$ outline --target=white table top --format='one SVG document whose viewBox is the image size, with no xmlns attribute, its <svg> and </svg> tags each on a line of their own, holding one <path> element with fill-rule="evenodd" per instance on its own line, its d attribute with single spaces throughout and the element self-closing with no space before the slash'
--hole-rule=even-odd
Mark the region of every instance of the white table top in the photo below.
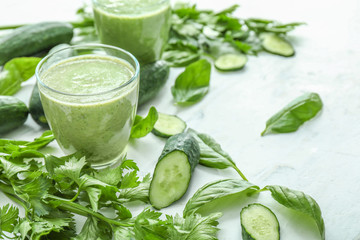
<svg viewBox="0 0 360 240">
<path fill-rule="evenodd" d="M 150 106 L 154 106 L 161 112 L 177 115 L 186 121 L 189 127 L 212 136 L 227 151 L 250 181 L 262 187 L 269 184 L 276 184 L 303 191 L 313 197 L 321 207 L 326 229 L 326 240 L 360 240 L 360 234 L 360 160 L 360 129 L 359 125 L 360 113 L 360 40 L 360 4 L 359 0 L 332 1 L 244 0 L 240 2 L 233 0 L 211 1 L 197 0 L 198 7 L 219 10 L 236 3 L 242 6 L 235 12 L 238 17 L 257 17 L 275 19 L 284 22 L 299 21 L 308 23 L 289 34 L 290 38 L 296 50 L 296 56 L 288 58 L 262 53 L 257 57 L 250 57 L 246 67 L 239 72 L 223 73 L 212 70 L 210 91 L 202 101 L 190 107 L 179 107 L 174 105 L 170 89 L 175 79 L 182 69 L 172 69 L 167 85 L 162 89 L 158 97 L 139 109 L 139 115 L 145 115 Z M 219 209 L 225 213 L 220 220 L 218 239 L 225 240 L 241 239 L 241 231 L 239 215 L 241 208 L 251 202 L 259 202 L 270 207 L 278 217 L 280 223 L 282 240 L 311 240 L 320 239 L 315 223 L 289 210 L 272 200 L 268 192 L 264 192 L 257 197 L 242 201 L 227 209 Z M 75 11 L 82 3 L 71 0 L 6 0 L 0 0 L 0 25 L 27 23 L 49 20 L 72 20 L 75 16 Z M 308 91 L 318 92 L 324 103 L 323 111 L 314 119 L 306 123 L 295 133 L 261 136 L 266 120 L 293 99 Z M 128 157 L 136 161 L 143 175 L 152 171 L 163 146 L 164 140 L 150 134 L 148 136 L 130 143 Z M 195 172 L 187 193 L 180 201 L 162 211 L 168 214 L 181 213 L 186 202 L 198 188 L 213 180 L 232 177 L 237 178 L 236 172 L 230 169 L 216 170 L 198 166 Z M 29 117 L 24 126 L 0 138 L 8 138 L 30 140 L 41 134 L 43 130 Z M 15 95 L 27 103 L 35 80 L 31 80 L 23 84 L 23 89 Z M 0 192 L 1 205 L 8 201 Z M 51 145 L 57 148 L 56 142 Z"/>
</svg>

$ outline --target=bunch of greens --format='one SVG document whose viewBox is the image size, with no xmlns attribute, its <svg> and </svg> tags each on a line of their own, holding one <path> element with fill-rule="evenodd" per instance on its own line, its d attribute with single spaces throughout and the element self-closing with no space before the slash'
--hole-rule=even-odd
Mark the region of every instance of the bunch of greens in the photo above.
<svg viewBox="0 0 360 240">
<path fill-rule="evenodd" d="M 214 203 L 218 205 L 230 198 L 240 200 L 263 191 L 270 191 L 274 200 L 286 207 L 304 214 L 311 218 L 317 225 L 322 239 L 325 239 L 325 230 L 320 208 L 314 199 L 305 193 L 287 188 L 282 186 L 270 185 L 262 189 L 247 181 L 230 157 L 213 138 L 208 135 L 189 130 L 197 139 L 201 147 L 200 163 L 206 166 L 220 169 L 231 167 L 235 169 L 243 179 L 222 179 L 207 184 L 200 188 L 188 201 L 183 210 L 183 217 L 178 214 L 172 216 L 163 214 L 152 210 L 145 206 L 143 211 L 134 217 L 127 205 L 132 202 L 139 202 L 148 203 L 149 184 L 151 179 L 148 173 L 139 181 L 139 169 L 133 160 L 125 160 L 117 167 L 100 170 L 94 170 L 87 164 L 85 157 L 75 154 L 59 158 L 51 155 L 45 155 L 39 150 L 55 139 L 50 131 L 46 131 L 43 135 L 32 142 L 11 140 L 0 140 L 0 191 L 24 209 L 25 217 L 19 217 L 19 209 L 9 204 L 0 207 L 0 239 L 57 239 L 90 240 L 94 239 L 137 240 L 149 239 L 162 240 L 169 239 L 210 240 L 216 240 L 218 220 L 222 214 L 218 212 L 213 212 Z M 85 216 L 86 220 L 80 232 L 76 233 L 74 214 Z"/>
<path fill-rule="evenodd" d="M 94 170 L 87 164 L 85 157 L 75 154 L 59 158 L 51 155 L 44 155 L 39 149 L 50 143 L 54 138 L 51 132 L 47 131 L 43 135 L 32 142 L 9 140 L 0 140 L 0 191 L 24 209 L 25 217 L 19 217 L 19 209 L 8 204 L 0 208 L 0 239 L 72 239 L 76 240 L 85 239 L 89 240 L 94 239 L 119 239 L 214 239 L 218 230 L 217 219 L 222 215 L 217 213 L 207 216 L 203 216 L 194 213 L 185 217 L 179 215 L 162 217 L 162 213 L 156 212 L 146 208 L 137 216 L 133 216 L 126 204 L 137 201 L 148 203 L 149 175 L 144 176 L 140 182 L 139 177 L 139 170 L 135 162 L 131 160 L 124 160 L 118 167 L 101 170 Z M 87 218 L 79 234 L 76 234 L 74 214 L 81 215 Z M 101 212 L 110 212 L 108 215 Z"/>
<path fill-rule="evenodd" d="M 264 49 L 261 46 L 261 35 L 264 33 L 271 33 L 283 38 L 287 33 L 303 23 L 294 23 L 282 24 L 274 20 L 258 19 L 251 18 L 247 19 L 240 19 L 233 16 L 233 12 L 238 8 L 238 5 L 234 5 L 219 12 L 215 12 L 211 10 L 198 10 L 195 5 L 181 3 L 175 5 L 172 11 L 172 24 L 168 44 L 162 58 L 167 61 L 172 66 L 178 67 L 187 65 L 197 60 L 201 57 L 205 55 L 209 56 L 214 59 L 228 53 L 255 55 Z"/>
</svg>

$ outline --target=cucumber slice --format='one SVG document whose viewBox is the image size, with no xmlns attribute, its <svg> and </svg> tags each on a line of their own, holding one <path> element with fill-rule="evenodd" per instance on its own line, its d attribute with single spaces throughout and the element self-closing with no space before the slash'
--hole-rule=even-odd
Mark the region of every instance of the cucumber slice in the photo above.
<svg viewBox="0 0 360 240">
<path fill-rule="evenodd" d="M 264 34 L 261 36 L 262 42 L 262 47 L 268 52 L 282 56 L 289 57 L 294 55 L 295 51 L 291 44 L 283 38 L 275 34 L 267 33 L 268 34 Z"/>
<path fill-rule="evenodd" d="M 156 122 L 152 131 L 153 133 L 154 134 L 158 136 L 167 138 L 172 136 L 183 132 L 186 128 L 186 124 L 183 120 L 178 117 L 174 115 L 170 115 L 161 113 L 158 113 L 158 119 Z"/>
<path fill-rule="evenodd" d="M 279 223 L 274 213 L 268 208 L 258 203 L 254 203 L 247 206 L 247 207 L 243 208 L 240 214 L 241 223 L 242 231 L 242 236 L 244 240 L 280 240 L 280 228 Z"/>
<path fill-rule="evenodd" d="M 236 54 L 229 53 L 220 56 L 216 59 L 214 64 L 217 69 L 223 71 L 232 71 L 242 69 L 245 65 L 247 61 L 247 56 L 243 54 L 240 53 Z"/>
<path fill-rule="evenodd" d="M 182 133 L 173 136 L 168 139 L 156 166 L 150 186 L 149 195 L 150 202 L 157 210 L 168 206 L 183 196 L 187 190 L 191 177 L 193 171 L 196 165 L 198 164 L 200 156 L 200 151 L 198 143 L 191 134 L 186 133 Z"/>
</svg>

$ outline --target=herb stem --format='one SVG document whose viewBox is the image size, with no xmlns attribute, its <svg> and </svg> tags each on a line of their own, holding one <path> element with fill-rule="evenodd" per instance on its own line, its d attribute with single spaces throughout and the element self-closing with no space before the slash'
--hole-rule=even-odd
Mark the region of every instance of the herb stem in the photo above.
<svg viewBox="0 0 360 240">
<path fill-rule="evenodd" d="M 25 212 L 25 217 L 27 217 L 28 216 L 28 212 L 29 210 L 25 203 L 24 204 L 23 200 L 16 196 L 16 195 L 12 187 L 1 182 L 0 183 L 0 189 L 9 199 L 13 201 L 19 205 L 24 208 Z"/>
<path fill-rule="evenodd" d="M 107 223 L 119 226 L 129 227 L 134 226 L 130 224 L 126 224 L 113 219 L 108 218 L 103 215 L 85 207 L 79 204 L 51 195 L 46 195 L 49 197 L 56 200 L 60 200 L 61 202 L 59 206 L 58 207 L 64 210 L 66 210 L 80 215 L 85 216 L 91 215 Z"/>
<path fill-rule="evenodd" d="M 248 181 L 248 180 L 245 176 L 235 164 L 233 167 L 243 180 Z"/>
</svg>

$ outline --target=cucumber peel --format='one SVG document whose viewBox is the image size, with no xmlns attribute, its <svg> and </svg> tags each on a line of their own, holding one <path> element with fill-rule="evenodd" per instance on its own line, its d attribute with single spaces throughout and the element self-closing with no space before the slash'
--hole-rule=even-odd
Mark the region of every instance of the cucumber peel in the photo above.
<svg viewBox="0 0 360 240">
<path fill-rule="evenodd" d="M 196 165 L 198 164 L 200 156 L 200 149 L 198 143 L 190 133 L 180 133 L 169 138 L 166 143 L 154 171 L 153 177 L 150 185 L 149 194 L 150 202 L 155 209 L 160 209 L 168 206 L 182 197 L 185 193 L 189 185 L 192 173 Z"/>
</svg>

